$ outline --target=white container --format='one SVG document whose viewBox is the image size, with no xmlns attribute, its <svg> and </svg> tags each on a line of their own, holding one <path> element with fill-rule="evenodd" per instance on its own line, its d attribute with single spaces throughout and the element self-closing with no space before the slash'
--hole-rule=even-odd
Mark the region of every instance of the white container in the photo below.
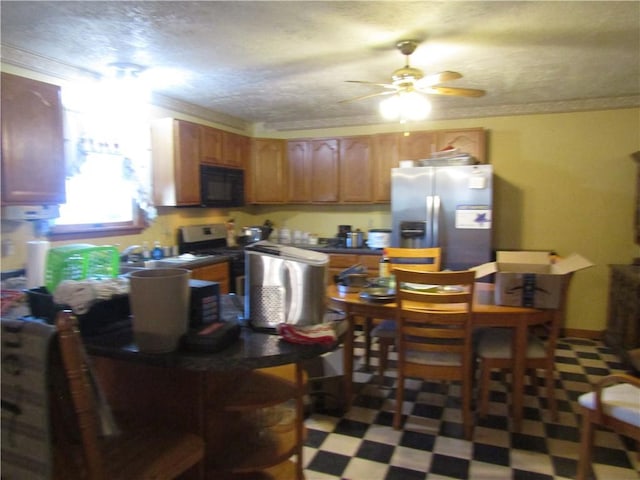
<svg viewBox="0 0 640 480">
<path fill-rule="evenodd" d="M 289 228 L 284 227 L 279 230 L 278 235 L 278 243 L 283 244 L 290 244 L 291 242 L 291 232 Z"/>
<path fill-rule="evenodd" d="M 159 268 L 134 271 L 129 274 L 130 284 L 130 291 L 129 298 L 132 316 L 132 328 L 136 344 L 141 352 L 150 353 L 164 353 L 173 351 L 178 347 L 182 336 L 186 333 L 188 328 L 190 295 L 189 280 L 191 272 L 187 269 L 173 268 Z"/>
<path fill-rule="evenodd" d="M 391 246 L 391 229 L 372 229 L 368 231 L 367 244 L 369 248 L 374 249 L 383 249 Z"/>
</svg>

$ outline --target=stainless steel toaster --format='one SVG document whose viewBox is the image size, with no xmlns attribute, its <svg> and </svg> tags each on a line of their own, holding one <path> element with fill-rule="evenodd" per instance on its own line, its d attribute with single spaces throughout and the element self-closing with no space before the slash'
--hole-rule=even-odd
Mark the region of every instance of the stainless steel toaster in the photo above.
<svg viewBox="0 0 640 480">
<path fill-rule="evenodd" d="M 275 329 L 279 323 L 284 323 L 303 326 L 322 323 L 327 307 L 326 290 L 328 270 L 328 254 L 264 241 L 259 241 L 245 248 L 245 318 L 252 327 L 259 329 Z"/>
</svg>

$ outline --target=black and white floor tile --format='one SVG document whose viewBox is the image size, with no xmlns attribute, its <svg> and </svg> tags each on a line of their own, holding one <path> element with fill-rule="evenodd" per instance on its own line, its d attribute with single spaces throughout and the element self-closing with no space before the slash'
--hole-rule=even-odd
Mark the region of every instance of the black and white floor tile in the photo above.
<svg viewBox="0 0 640 480">
<path fill-rule="evenodd" d="M 356 395 L 351 410 L 341 414 L 332 395 L 314 395 L 310 414 L 306 420 L 307 436 L 303 453 L 305 480 L 436 480 L 464 479 L 481 480 L 540 480 L 573 479 L 576 473 L 580 433 L 577 397 L 589 389 L 600 376 L 627 370 L 618 357 L 602 342 L 582 339 L 566 338 L 560 340 L 556 354 L 556 393 L 559 411 L 558 421 L 551 420 L 545 406 L 544 390 L 540 388 L 540 397 L 531 386 L 526 386 L 524 420 L 520 433 L 513 432 L 508 414 L 508 379 L 495 374 L 492 383 L 489 414 L 483 419 L 477 418 L 472 441 L 464 440 L 460 418 L 458 386 L 412 380 L 407 383 L 406 402 L 403 409 L 406 416 L 402 431 L 392 429 L 395 389 L 394 352 L 390 357 L 390 367 L 382 380 L 359 364 L 354 375 Z M 593 468 L 597 480 L 640 480 L 640 465 L 632 442 L 609 431 L 599 430 L 596 435 Z M 326 393 L 340 393 L 340 383 L 329 381 L 321 385 Z M 363 355 L 362 342 L 358 336 L 356 354 Z M 376 351 L 374 346 L 371 372 L 376 371 Z"/>
</svg>

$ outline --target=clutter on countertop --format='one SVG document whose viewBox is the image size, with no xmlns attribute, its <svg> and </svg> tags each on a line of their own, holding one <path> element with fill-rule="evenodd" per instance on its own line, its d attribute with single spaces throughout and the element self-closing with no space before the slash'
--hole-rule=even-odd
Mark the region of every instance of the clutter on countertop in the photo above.
<svg viewBox="0 0 640 480">
<path fill-rule="evenodd" d="M 108 300 L 115 296 L 129 294 L 129 279 L 125 277 L 119 277 L 117 278 L 95 280 L 64 280 L 59 283 L 54 293 L 54 301 L 59 304 L 67 305 L 77 314 L 83 314 L 87 313 L 92 305 L 99 301 Z"/>
</svg>

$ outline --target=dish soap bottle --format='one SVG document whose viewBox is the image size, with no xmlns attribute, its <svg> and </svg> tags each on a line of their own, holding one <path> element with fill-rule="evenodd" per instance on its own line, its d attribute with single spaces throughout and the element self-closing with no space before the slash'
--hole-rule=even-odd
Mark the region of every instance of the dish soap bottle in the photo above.
<svg viewBox="0 0 640 480">
<path fill-rule="evenodd" d="M 162 249 L 159 241 L 155 241 L 154 243 L 154 247 L 152 251 L 152 257 L 154 260 L 158 260 L 163 258 L 163 251 Z"/>
</svg>

